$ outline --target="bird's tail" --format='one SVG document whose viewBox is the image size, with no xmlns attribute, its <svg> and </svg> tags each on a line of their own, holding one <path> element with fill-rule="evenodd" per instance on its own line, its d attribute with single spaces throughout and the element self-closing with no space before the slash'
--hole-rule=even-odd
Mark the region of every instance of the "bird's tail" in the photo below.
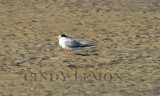
<svg viewBox="0 0 160 96">
<path fill-rule="evenodd" d="M 87 43 L 81 42 L 81 47 L 85 47 L 94 46 L 94 44 Z"/>
</svg>

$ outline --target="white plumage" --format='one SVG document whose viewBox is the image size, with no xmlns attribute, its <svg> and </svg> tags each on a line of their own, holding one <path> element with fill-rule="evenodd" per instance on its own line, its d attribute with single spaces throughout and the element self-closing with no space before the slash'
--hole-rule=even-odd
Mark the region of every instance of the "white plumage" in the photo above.
<svg viewBox="0 0 160 96">
<path fill-rule="evenodd" d="M 71 39 L 73 38 L 68 37 L 65 35 L 60 35 L 54 39 L 59 39 L 59 45 L 63 48 L 67 50 L 78 50 L 84 47 L 95 46 L 92 44 L 82 42 L 78 42 L 78 41 Z"/>
</svg>

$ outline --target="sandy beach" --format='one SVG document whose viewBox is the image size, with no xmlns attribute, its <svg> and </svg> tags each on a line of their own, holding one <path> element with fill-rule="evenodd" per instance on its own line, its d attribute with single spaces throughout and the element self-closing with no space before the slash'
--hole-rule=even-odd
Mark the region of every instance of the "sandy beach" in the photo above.
<svg viewBox="0 0 160 96">
<path fill-rule="evenodd" d="M 0 53 L 0 96 L 159 96 L 160 94 L 160 25 L 160 0 L 0 0 Z M 90 42 L 96 45 L 95 46 L 82 49 L 78 51 L 73 51 L 71 55 L 66 55 L 67 51 L 59 46 L 58 41 L 53 39 L 62 33 L 78 41 L 85 42 Z"/>
</svg>

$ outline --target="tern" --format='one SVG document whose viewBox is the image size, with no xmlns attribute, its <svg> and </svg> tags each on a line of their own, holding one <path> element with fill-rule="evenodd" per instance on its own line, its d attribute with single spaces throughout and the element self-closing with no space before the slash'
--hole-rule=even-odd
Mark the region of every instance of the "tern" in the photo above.
<svg viewBox="0 0 160 96">
<path fill-rule="evenodd" d="M 94 46 L 93 44 L 86 43 L 82 42 L 78 42 L 78 41 L 71 39 L 73 38 L 68 37 L 65 35 L 60 35 L 57 37 L 53 39 L 58 40 L 59 40 L 59 45 L 63 48 L 69 51 L 67 53 L 68 55 L 71 54 L 72 49 L 73 50 L 77 50 L 81 49 L 85 47 Z"/>
</svg>

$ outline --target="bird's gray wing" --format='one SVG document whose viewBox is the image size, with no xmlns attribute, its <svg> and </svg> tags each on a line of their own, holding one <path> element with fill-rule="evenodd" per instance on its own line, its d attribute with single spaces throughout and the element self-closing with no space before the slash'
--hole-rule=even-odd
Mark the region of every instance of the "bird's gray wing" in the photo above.
<svg viewBox="0 0 160 96">
<path fill-rule="evenodd" d="M 64 42 L 67 47 L 73 48 L 77 47 L 81 47 L 81 43 L 77 41 L 70 38 L 71 39 L 69 39 Z"/>
</svg>

